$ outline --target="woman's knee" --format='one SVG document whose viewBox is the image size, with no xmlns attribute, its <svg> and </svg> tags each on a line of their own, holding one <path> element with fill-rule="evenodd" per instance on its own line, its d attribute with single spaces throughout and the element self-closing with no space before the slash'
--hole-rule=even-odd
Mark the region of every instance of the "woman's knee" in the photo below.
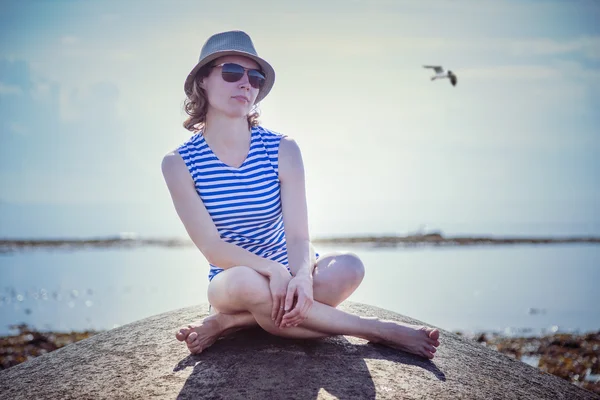
<svg viewBox="0 0 600 400">
<path fill-rule="evenodd" d="M 320 302 L 336 307 L 350 295 L 361 283 L 364 277 L 365 269 L 363 262 L 356 254 L 348 252 L 337 252 L 337 253 L 325 256 L 321 260 L 317 265 L 313 286 L 315 299 Z"/>
<path fill-rule="evenodd" d="M 253 304 L 262 302 L 269 299 L 269 288 L 267 279 L 251 268 L 243 266 L 236 266 L 228 269 L 218 274 L 213 280 L 209 286 L 208 295 L 209 301 L 219 310 L 219 303 L 225 301 L 230 304 L 232 303 L 241 304 Z"/>
<path fill-rule="evenodd" d="M 361 259 L 355 254 L 351 252 L 346 252 L 336 257 L 336 261 L 343 265 L 344 275 L 345 280 L 349 283 L 353 285 L 358 286 L 362 281 L 364 277 L 365 273 L 365 268 L 363 263 Z"/>
</svg>

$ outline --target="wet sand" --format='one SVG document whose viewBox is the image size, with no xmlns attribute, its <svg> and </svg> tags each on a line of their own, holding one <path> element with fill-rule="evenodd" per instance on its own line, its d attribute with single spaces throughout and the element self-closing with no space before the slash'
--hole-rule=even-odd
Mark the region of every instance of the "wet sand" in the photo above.
<svg viewBox="0 0 600 400">
<path fill-rule="evenodd" d="M 497 334 L 483 333 L 466 337 L 499 352 L 537 367 L 542 371 L 555 375 L 576 385 L 596 393 L 600 394 L 600 331 L 581 335 L 560 333 L 538 337 L 505 337 Z M 61 333 L 57 332 L 40 332 L 32 330 L 23 324 L 12 328 L 19 330 L 17 334 L 10 336 L 0 337 L 0 369 L 6 369 L 33 358 L 94 335 L 101 332 L 93 331 Z M 460 331 L 455 333 L 463 335 Z"/>
</svg>

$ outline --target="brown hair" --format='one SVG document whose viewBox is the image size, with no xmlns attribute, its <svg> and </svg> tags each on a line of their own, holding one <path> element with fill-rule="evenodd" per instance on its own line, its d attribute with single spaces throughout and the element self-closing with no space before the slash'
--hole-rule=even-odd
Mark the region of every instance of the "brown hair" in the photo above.
<svg viewBox="0 0 600 400">
<path fill-rule="evenodd" d="M 205 66 L 198 71 L 194 79 L 192 86 L 192 93 L 187 96 L 184 102 L 184 110 L 189 116 L 183 123 L 184 128 L 192 132 L 198 132 L 204 127 L 209 104 L 206 92 L 201 86 L 201 82 L 204 77 L 208 76 L 211 66 Z M 247 117 L 249 128 L 254 127 L 259 125 L 259 113 L 256 103 Z"/>
</svg>

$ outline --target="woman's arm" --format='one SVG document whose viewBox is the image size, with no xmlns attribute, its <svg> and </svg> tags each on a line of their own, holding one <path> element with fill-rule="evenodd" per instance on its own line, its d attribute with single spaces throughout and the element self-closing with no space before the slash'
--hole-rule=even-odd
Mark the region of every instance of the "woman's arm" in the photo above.
<svg viewBox="0 0 600 400">
<path fill-rule="evenodd" d="M 292 138 L 282 138 L 279 149 L 279 175 L 281 183 L 281 194 L 285 232 L 287 244 L 288 260 L 288 265 L 294 276 L 305 276 L 312 278 L 314 263 L 311 256 L 311 249 L 309 233 L 304 167 L 300 148 Z"/>
<path fill-rule="evenodd" d="M 224 241 L 220 238 L 217 229 L 201 199 L 196 192 L 194 182 L 181 156 L 175 151 L 164 156 L 162 163 L 162 173 L 170 193 L 176 211 L 192 241 L 202 253 L 208 262 L 221 268 L 226 269 L 236 266 L 248 266 L 263 275 L 269 277 L 276 271 L 285 267 L 280 263 L 256 255 L 236 245 Z"/>
<path fill-rule="evenodd" d="M 287 246 L 289 267 L 294 275 L 288 286 L 285 301 L 285 313 L 279 326 L 283 327 L 296 326 L 306 319 L 309 311 L 314 302 L 312 275 L 314 267 L 314 262 L 312 258 L 309 234 L 304 168 L 300 149 L 293 139 L 283 138 L 280 144 L 279 153 L 279 173 L 281 184 L 281 191 L 283 214 Z"/>
</svg>

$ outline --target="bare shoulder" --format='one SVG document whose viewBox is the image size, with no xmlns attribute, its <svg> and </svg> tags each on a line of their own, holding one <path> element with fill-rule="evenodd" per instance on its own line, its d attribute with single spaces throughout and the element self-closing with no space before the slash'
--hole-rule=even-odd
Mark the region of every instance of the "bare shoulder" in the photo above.
<svg viewBox="0 0 600 400">
<path fill-rule="evenodd" d="M 184 161 L 180 155 L 177 151 L 171 151 L 164 156 L 162 160 L 161 167 L 162 172 L 165 179 L 167 183 L 177 181 L 186 181 L 191 179 L 186 165 Z"/>
<path fill-rule="evenodd" d="M 282 180 L 286 180 L 287 178 L 294 179 L 293 177 L 302 175 L 304 171 L 302 156 L 300 147 L 294 139 L 290 137 L 282 137 L 279 147 L 279 173 Z"/>
<path fill-rule="evenodd" d="M 302 156 L 300 147 L 296 141 L 296 140 L 290 137 L 283 137 L 280 142 L 279 149 L 279 156 L 280 164 L 284 163 L 288 165 L 293 165 L 302 164 Z"/>
</svg>

